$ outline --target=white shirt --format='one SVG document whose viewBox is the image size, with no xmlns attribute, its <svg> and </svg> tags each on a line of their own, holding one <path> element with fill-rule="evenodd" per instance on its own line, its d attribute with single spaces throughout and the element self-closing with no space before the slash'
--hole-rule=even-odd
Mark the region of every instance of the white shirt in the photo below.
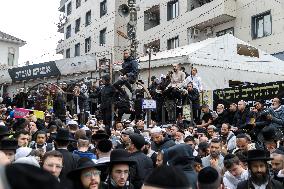
<svg viewBox="0 0 284 189">
<path fill-rule="evenodd" d="M 255 184 L 252 182 L 253 185 L 255 189 L 266 189 L 266 185 L 269 183 L 267 182 L 259 186 Z"/>
<path fill-rule="evenodd" d="M 193 83 L 193 87 L 197 89 L 199 92 L 203 90 L 202 82 L 201 81 L 201 77 L 200 77 L 196 75 L 195 76 L 189 75 L 183 82 L 183 87 L 187 87 L 188 83 L 192 82 Z"/>
</svg>

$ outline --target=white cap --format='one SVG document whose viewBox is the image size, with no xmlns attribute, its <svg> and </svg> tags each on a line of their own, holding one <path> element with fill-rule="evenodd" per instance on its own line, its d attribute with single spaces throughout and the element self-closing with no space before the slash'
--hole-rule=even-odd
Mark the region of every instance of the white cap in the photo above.
<svg viewBox="0 0 284 189">
<path fill-rule="evenodd" d="M 16 150 L 15 159 L 16 160 L 23 157 L 27 157 L 30 153 L 32 150 L 31 148 L 27 147 L 21 147 Z"/>
<path fill-rule="evenodd" d="M 151 129 L 151 134 L 156 133 L 161 133 L 162 131 L 163 130 L 159 127 L 155 127 Z"/>
<path fill-rule="evenodd" d="M 78 125 L 78 122 L 73 120 L 71 120 L 66 124 L 69 125 Z"/>
<path fill-rule="evenodd" d="M 22 157 L 16 160 L 14 163 L 20 163 L 32 165 L 40 168 L 40 166 L 37 160 L 34 156 L 31 156 L 27 157 Z"/>
</svg>

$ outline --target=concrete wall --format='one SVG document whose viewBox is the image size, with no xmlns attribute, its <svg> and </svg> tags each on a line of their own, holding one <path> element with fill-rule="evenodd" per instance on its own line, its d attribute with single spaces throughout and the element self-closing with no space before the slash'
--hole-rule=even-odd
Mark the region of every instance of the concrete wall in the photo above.
<svg viewBox="0 0 284 189">
<path fill-rule="evenodd" d="M 19 45 L 18 45 L 14 43 L 10 43 L 2 41 L 0 41 L 0 64 L 3 65 L 8 65 L 8 58 L 9 48 L 13 48 L 15 51 L 14 62 L 14 66 L 17 66 L 18 65 L 19 51 Z"/>
</svg>

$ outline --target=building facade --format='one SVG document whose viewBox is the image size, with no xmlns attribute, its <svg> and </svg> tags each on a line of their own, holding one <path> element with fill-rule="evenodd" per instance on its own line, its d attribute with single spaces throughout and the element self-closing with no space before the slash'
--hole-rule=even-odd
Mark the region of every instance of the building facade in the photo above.
<svg viewBox="0 0 284 189">
<path fill-rule="evenodd" d="M 69 58 L 86 55 L 95 54 L 98 59 L 99 60 L 104 58 L 113 60 L 114 62 L 121 61 L 122 55 L 122 50 L 128 47 L 130 43 L 122 34 L 127 33 L 126 27 L 128 20 L 126 16 L 121 15 L 118 11 L 120 4 L 127 4 L 127 0 L 61 0 L 59 10 L 63 14 L 58 25 L 58 31 L 64 34 L 64 39 L 59 41 L 56 49 L 57 53 L 63 54 L 64 58 Z"/>
<path fill-rule="evenodd" d="M 136 3 L 139 8 L 137 19 L 137 29 L 136 34 L 139 42 L 138 47 L 138 52 L 139 56 L 145 55 L 148 48 L 150 47 L 157 51 L 167 50 L 201 41 L 210 37 L 220 36 L 229 33 L 242 40 L 258 48 L 283 59 L 284 47 L 284 1 L 276 0 L 168 0 L 136 0 Z M 120 13 L 120 5 L 127 4 L 127 0 L 61 0 L 59 11 L 64 14 L 64 18 L 61 24 L 59 24 L 59 32 L 64 33 L 64 40 L 60 41 L 57 47 L 57 53 L 63 54 L 65 58 L 90 54 L 95 54 L 99 58 L 107 56 L 111 53 L 113 56 L 113 62 L 121 61 L 121 51 L 126 48 L 129 48 L 130 41 L 121 34 L 127 34 L 127 25 L 129 18 Z"/>
<path fill-rule="evenodd" d="M 4 67 L 14 67 L 18 65 L 19 51 L 19 47 L 21 47 L 26 44 L 26 42 L 20 39 L 5 33 L 0 31 L 0 65 Z"/>
<path fill-rule="evenodd" d="M 138 25 L 143 27 L 138 27 L 137 34 L 139 37 L 139 52 L 146 52 L 147 47 L 151 47 L 159 51 L 166 50 L 200 41 L 210 37 L 214 37 L 230 33 L 236 37 L 256 47 L 269 53 L 283 56 L 284 48 L 284 1 L 274 0 L 269 1 L 267 0 L 170 0 L 147 0 L 149 1 L 139 0 L 138 4 L 140 8 L 139 15 Z"/>
</svg>

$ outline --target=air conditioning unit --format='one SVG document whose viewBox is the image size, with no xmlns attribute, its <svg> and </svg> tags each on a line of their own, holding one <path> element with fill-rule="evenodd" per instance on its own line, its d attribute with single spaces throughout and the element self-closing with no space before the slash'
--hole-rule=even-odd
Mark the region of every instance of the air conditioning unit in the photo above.
<svg viewBox="0 0 284 189">
<path fill-rule="evenodd" d="M 192 36 L 194 37 L 198 37 L 200 32 L 200 30 L 195 28 L 193 28 Z"/>
<path fill-rule="evenodd" d="M 212 35 L 213 33 L 212 27 L 207 27 L 205 30 L 205 34 L 208 36 Z"/>
</svg>

